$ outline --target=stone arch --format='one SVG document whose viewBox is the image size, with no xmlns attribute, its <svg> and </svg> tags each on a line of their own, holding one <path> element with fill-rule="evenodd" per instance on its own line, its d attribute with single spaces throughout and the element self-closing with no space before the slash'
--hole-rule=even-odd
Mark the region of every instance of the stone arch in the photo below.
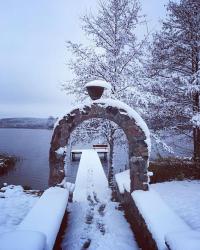
<svg viewBox="0 0 200 250">
<path fill-rule="evenodd" d="M 51 145 L 49 157 L 50 166 L 49 185 L 55 185 L 61 182 L 65 175 L 64 170 L 64 160 L 65 154 L 57 154 L 58 150 L 66 146 L 70 137 L 71 132 L 80 124 L 84 121 L 93 118 L 104 118 L 113 121 L 122 128 L 127 138 L 129 146 L 129 162 L 131 185 L 131 191 L 140 189 L 143 190 L 148 190 L 148 169 L 149 153 L 150 135 L 146 124 L 138 114 L 127 105 L 121 102 L 108 99 L 102 100 L 101 98 L 100 100 L 92 102 L 81 107 L 76 108 L 60 119 L 55 127 L 51 142 Z"/>
</svg>

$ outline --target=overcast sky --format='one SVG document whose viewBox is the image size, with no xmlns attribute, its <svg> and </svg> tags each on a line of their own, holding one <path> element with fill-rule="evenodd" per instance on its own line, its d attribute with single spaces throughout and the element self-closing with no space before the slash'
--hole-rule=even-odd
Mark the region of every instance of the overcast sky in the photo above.
<svg viewBox="0 0 200 250">
<path fill-rule="evenodd" d="M 60 85 L 66 80 L 71 78 L 71 74 L 67 68 L 66 64 L 68 57 L 65 45 L 65 40 L 71 40 L 77 42 L 87 42 L 81 29 L 80 16 L 84 14 L 86 10 L 95 10 L 97 0 L 5 0 L 0 2 L 0 99 L 0 117 L 46 117 L 50 115 L 56 116 L 62 113 L 69 108 L 72 99 L 61 90 Z M 169 0 L 142 0 L 143 13 L 145 13 L 149 22 L 149 27 L 154 30 L 159 28 L 159 19 L 165 15 L 164 5 Z"/>
</svg>

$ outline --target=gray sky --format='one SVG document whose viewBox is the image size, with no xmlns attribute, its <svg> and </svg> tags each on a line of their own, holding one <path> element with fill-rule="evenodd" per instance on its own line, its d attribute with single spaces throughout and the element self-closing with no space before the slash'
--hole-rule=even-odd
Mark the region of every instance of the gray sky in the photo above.
<svg viewBox="0 0 200 250">
<path fill-rule="evenodd" d="M 66 80 L 71 78 L 71 74 L 67 68 L 66 64 L 68 57 L 65 45 L 65 40 L 71 40 L 77 42 L 87 42 L 80 27 L 80 17 L 86 10 L 95 9 L 97 0 L 3 0 L 0 3 L 0 32 L 1 36 L 0 43 L 0 117 L 46 117 L 50 115 L 59 115 L 69 108 L 72 99 L 60 90 L 60 84 Z M 159 19 L 165 15 L 164 5 L 169 0 L 142 0 L 143 13 L 145 13 L 149 22 L 149 27 L 154 30 L 159 28 Z"/>
</svg>

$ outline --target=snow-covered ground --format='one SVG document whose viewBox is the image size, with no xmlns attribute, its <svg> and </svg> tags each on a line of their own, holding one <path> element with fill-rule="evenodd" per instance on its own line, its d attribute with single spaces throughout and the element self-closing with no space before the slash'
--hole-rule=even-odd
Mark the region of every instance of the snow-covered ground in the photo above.
<svg viewBox="0 0 200 250">
<path fill-rule="evenodd" d="M 70 213 L 69 216 L 68 227 L 62 245 L 63 250 L 68 249 L 77 250 L 90 245 L 89 249 L 93 249 L 108 250 L 112 249 L 121 250 L 138 249 L 138 247 L 129 225 L 125 219 L 122 211 L 118 210 L 118 203 L 110 201 L 110 191 L 100 162 L 96 152 L 93 150 L 89 152 L 84 150 L 79 170 L 74 197 L 75 202 L 71 203 L 68 209 Z M 150 189 L 156 191 L 169 207 L 179 216 L 194 230 L 200 233 L 200 218 L 199 214 L 200 208 L 200 181 L 188 181 L 174 181 L 154 184 L 150 185 Z M 39 198 L 38 196 L 24 192 L 23 187 L 10 185 L 0 189 L 0 233 L 9 232 L 15 230 Z"/>
<path fill-rule="evenodd" d="M 79 202 L 83 201 L 87 201 L 88 196 L 93 196 L 94 194 L 98 196 L 98 198 L 102 200 L 107 200 L 110 198 L 111 192 L 108 186 L 108 182 L 103 169 L 101 162 L 97 153 L 94 149 L 90 149 L 92 150 L 83 150 L 82 153 L 80 162 L 76 179 L 75 185 L 75 189 L 73 195 L 73 201 L 77 201 Z"/>
<path fill-rule="evenodd" d="M 112 249 L 119 250 L 123 249 L 126 250 L 131 250 L 138 249 L 137 243 L 136 243 L 132 232 L 129 225 L 125 219 L 122 211 L 118 211 L 118 203 L 111 201 L 111 192 L 108 186 L 108 184 L 98 156 L 95 150 L 87 150 L 83 151 L 77 176 L 77 180 L 75 184 L 74 201 L 69 208 L 69 217 L 68 226 L 62 246 L 63 250 L 78 250 L 89 247 L 92 250 L 108 250 Z"/>
<path fill-rule="evenodd" d="M 0 189 L 0 234 L 6 232 L 12 231 L 12 230 L 16 229 L 17 225 L 21 222 L 32 207 L 39 198 L 38 196 L 32 194 L 28 194 L 24 192 L 23 188 L 20 186 L 9 185 L 4 187 Z"/>
<path fill-rule="evenodd" d="M 97 203 L 93 198 L 89 202 L 78 202 L 72 203 L 69 209 L 70 214 L 69 215 L 68 229 L 65 237 L 63 241 L 62 249 L 73 250 L 79 250 L 87 244 L 91 244 L 90 245 L 89 249 L 94 250 L 109 250 L 113 249 L 118 250 L 134 250 L 138 249 L 137 244 L 135 241 L 133 234 L 127 222 L 124 217 L 123 212 L 118 210 L 118 203 L 109 201 L 101 203 L 100 199 Z"/>
<path fill-rule="evenodd" d="M 199 194 L 200 181 L 173 181 L 171 182 L 159 183 L 150 185 L 149 191 L 136 190 L 132 192 L 132 197 L 145 221 L 148 228 L 151 233 L 153 238 L 157 244 L 159 250 L 167 250 L 167 247 L 165 243 L 166 239 L 168 244 L 170 245 L 170 249 L 183 250 L 199 250 L 200 242 L 200 233 L 199 229 L 200 221 L 199 213 L 200 205 L 200 192 Z M 127 169 L 126 171 L 116 174 L 115 177 L 120 193 L 124 193 L 125 189 L 127 192 L 130 187 L 130 173 Z M 183 247 L 181 236 L 182 231 L 185 236 L 185 232 L 189 232 L 187 239 L 185 237 L 184 240 L 190 248 Z M 177 234 L 177 238 L 178 239 L 173 235 Z"/>
<path fill-rule="evenodd" d="M 125 191 L 130 192 L 130 184 L 131 186 L 130 177 L 130 169 L 119 173 L 115 175 L 115 179 L 120 192 L 122 195 Z"/>
<path fill-rule="evenodd" d="M 189 181 L 185 180 L 187 181 L 175 181 L 153 184 L 152 183 L 151 188 L 157 192 L 168 205 L 194 230 L 200 231 L 200 181 Z"/>
</svg>

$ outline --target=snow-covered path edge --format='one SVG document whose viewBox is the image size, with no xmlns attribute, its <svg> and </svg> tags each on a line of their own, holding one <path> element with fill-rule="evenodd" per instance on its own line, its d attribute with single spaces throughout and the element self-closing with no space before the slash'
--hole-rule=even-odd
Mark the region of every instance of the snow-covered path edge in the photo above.
<svg viewBox="0 0 200 250">
<path fill-rule="evenodd" d="M 69 218 L 68 225 L 61 249 L 74 250 L 78 250 L 89 247 L 89 249 L 94 250 L 98 249 L 101 250 L 108 250 L 112 249 L 119 250 L 124 249 L 129 250 L 136 250 L 138 247 L 131 229 L 130 226 L 126 220 L 123 212 L 118 210 L 118 203 L 111 201 L 111 191 L 108 186 L 108 182 L 104 173 L 101 163 L 97 154 L 94 150 L 84 150 L 81 159 L 76 181 L 74 195 L 74 202 L 68 208 L 70 213 Z"/>
</svg>

